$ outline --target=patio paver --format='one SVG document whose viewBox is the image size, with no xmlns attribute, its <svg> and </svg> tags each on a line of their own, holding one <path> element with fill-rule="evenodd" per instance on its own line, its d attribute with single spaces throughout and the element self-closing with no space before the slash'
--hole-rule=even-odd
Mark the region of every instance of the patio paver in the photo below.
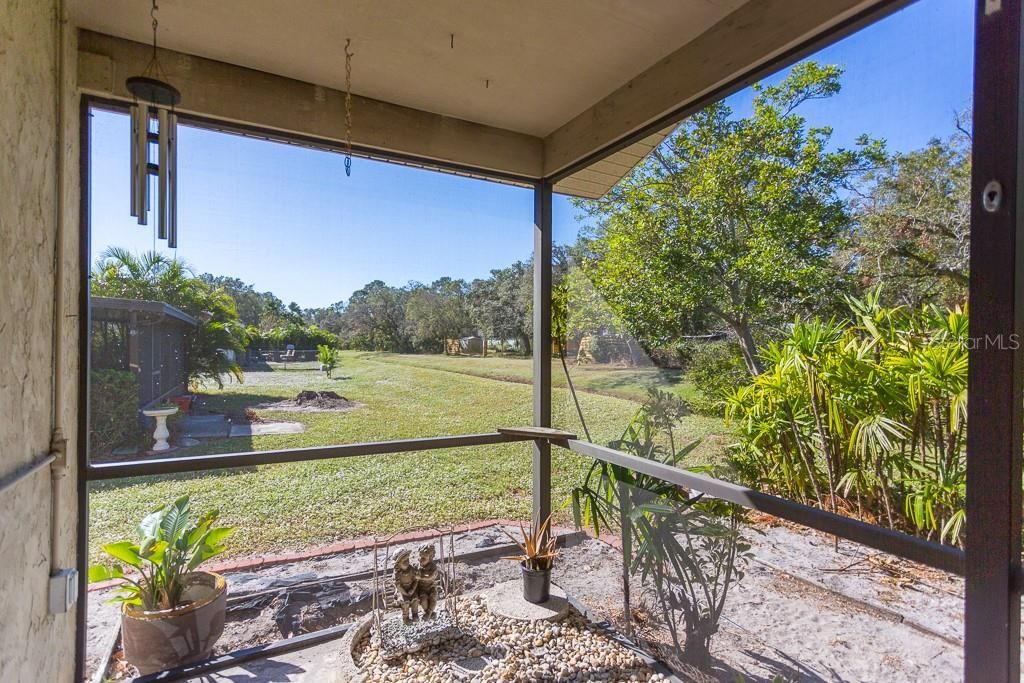
<svg viewBox="0 0 1024 683">
<path fill-rule="evenodd" d="M 231 424 L 224 415 L 215 414 L 211 415 L 187 415 L 182 417 L 179 424 L 184 436 L 191 438 L 227 438 L 230 432 Z"/>
</svg>

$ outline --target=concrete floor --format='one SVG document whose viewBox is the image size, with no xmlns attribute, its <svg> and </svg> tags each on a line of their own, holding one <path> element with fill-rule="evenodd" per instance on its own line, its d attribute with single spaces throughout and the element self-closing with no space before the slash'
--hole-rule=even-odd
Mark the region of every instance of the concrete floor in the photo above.
<svg viewBox="0 0 1024 683">
<path fill-rule="evenodd" d="M 316 646 L 264 659 L 256 660 L 215 673 L 188 679 L 191 683 L 348 683 L 339 677 L 340 638 Z"/>
</svg>

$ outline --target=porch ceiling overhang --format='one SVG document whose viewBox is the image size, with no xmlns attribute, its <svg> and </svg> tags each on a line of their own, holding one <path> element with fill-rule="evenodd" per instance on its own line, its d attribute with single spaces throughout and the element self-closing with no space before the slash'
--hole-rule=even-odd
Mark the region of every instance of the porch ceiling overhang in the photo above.
<svg viewBox="0 0 1024 683">
<path fill-rule="evenodd" d="M 673 128 L 667 117 L 873 5 L 890 0 L 586 0 L 508 2 L 504 0 L 406 2 L 402 0 L 306 0 L 294 4 L 265 0 L 164 0 L 159 4 L 161 60 L 170 80 L 183 92 L 182 110 L 217 120 L 337 142 L 344 139 L 344 42 L 353 39 L 353 142 L 365 150 L 404 155 L 524 181 L 558 176 L 555 190 L 588 198 L 602 195 Z M 141 0 L 71 0 L 71 21 L 80 28 L 79 85 L 86 92 L 127 99 L 123 79 L 142 70 L 150 58 L 149 4 Z"/>
</svg>

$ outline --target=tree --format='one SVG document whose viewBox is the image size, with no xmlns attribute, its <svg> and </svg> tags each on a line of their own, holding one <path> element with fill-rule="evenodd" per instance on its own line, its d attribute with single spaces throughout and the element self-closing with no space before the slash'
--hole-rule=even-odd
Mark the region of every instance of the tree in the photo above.
<svg viewBox="0 0 1024 683">
<path fill-rule="evenodd" d="M 344 321 L 343 316 L 346 304 L 343 300 L 324 308 L 316 308 L 306 309 L 305 314 L 307 318 L 313 321 L 313 323 L 324 329 L 337 335 L 342 335 L 344 328 Z"/>
<path fill-rule="evenodd" d="M 428 286 L 418 285 L 410 287 L 406 307 L 406 316 L 416 347 L 420 350 L 445 352 L 445 339 L 462 337 L 472 326 L 467 305 L 468 286 L 465 281 L 442 277 Z"/>
<path fill-rule="evenodd" d="M 136 256 L 124 248 L 110 247 L 102 253 L 93 271 L 90 286 L 92 295 L 158 301 L 173 305 L 200 321 L 185 347 L 185 366 L 191 383 L 212 380 L 222 387 L 224 374 L 230 374 L 241 383 L 243 371 L 221 351 L 226 349 L 241 354 L 249 341 L 238 315 L 234 300 L 225 289 L 212 287 L 199 277 L 194 276 L 184 261 L 169 258 L 156 252 L 146 252 Z"/>
<path fill-rule="evenodd" d="M 691 117 L 602 200 L 579 203 L 597 222 L 581 243 L 581 267 L 618 316 L 639 335 L 658 343 L 670 342 L 689 316 L 704 312 L 732 330 L 740 344 L 746 366 L 752 375 L 762 371 L 753 328 L 784 319 L 836 289 L 843 276 L 832 264 L 833 255 L 851 236 L 852 224 L 841 190 L 850 178 L 881 153 L 881 145 L 862 136 L 855 150 L 827 151 L 832 129 L 809 127 L 797 110 L 807 101 L 831 97 L 839 91 L 841 68 L 806 62 L 795 66 L 784 80 L 775 86 L 754 85 L 753 113 L 738 119 L 724 102 L 711 105 Z"/>
<path fill-rule="evenodd" d="M 351 295 L 343 315 L 348 334 L 352 337 L 363 338 L 370 349 L 379 351 L 406 352 L 411 350 L 411 341 L 407 329 L 405 308 L 408 297 L 408 290 L 388 286 L 382 280 L 375 280 Z"/>
<path fill-rule="evenodd" d="M 925 303 L 953 305 L 964 303 L 967 295 L 970 216 L 971 139 L 962 122 L 957 120 L 957 133 L 944 140 L 932 139 L 924 148 L 904 154 L 895 154 L 883 165 L 865 175 L 864 183 L 867 187 L 855 204 L 862 228 L 853 251 L 857 270 L 865 286 L 884 285 L 883 294 L 893 302 L 918 307 Z"/>
<path fill-rule="evenodd" d="M 471 318 L 474 324 L 487 336 L 502 339 L 517 338 L 523 351 L 526 355 L 531 353 L 531 336 L 530 311 L 523 293 L 524 282 L 528 280 L 532 281 L 532 269 L 527 263 L 518 261 L 505 268 L 491 270 L 490 278 L 474 280 L 470 285 L 468 295 Z"/>
<path fill-rule="evenodd" d="M 244 282 L 237 278 L 224 276 L 215 276 L 207 272 L 198 277 L 206 284 L 215 289 L 222 289 L 228 293 L 235 302 L 236 308 L 240 321 L 247 326 L 259 326 L 261 316 L 265 309 L 265 295 L 255 292 L 253 286 Z"/>
</svg>

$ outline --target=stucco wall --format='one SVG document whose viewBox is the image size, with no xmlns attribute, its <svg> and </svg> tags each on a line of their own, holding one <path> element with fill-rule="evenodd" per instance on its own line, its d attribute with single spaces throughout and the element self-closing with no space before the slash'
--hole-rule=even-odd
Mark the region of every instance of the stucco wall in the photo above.
<svg viewBox="0 0 1024 683">
<path fill-rule="evenodd" d="M 77 195 L 77 104 L 72 85 L 77 50 L 73 30 L 58 30 L 58 0 L 4 0 L 0 15 L 0 478 L 48 453 L 53 425 L 62 423 L 69 440 L 69 474 L 61 481 L 57 563 L 62 567 L 75 566 L 76 475 L 77 281 L 78 208 Z M 0 598 L 3 602 L 3 616 L 0 620 L 0 682 L 72 681 L 74 669 L 75 613 L 48 616 L 47 590 L 50 568 L 51 494 L 49 473 L 45 469 L 0 495 Z M 54 344 L 56 242 L 58 221 L 64 225 L 65 254 L 60 314 L 65 323 L 60 343 Z M 57 403 L 62 408 L 57 416 L 53 409 L 55 356 L 64 380 Z M 58 117 L 58 53 L 64 53 L 63 80 L 64 112 Z M 59 143 L 58 126 L 64 127 L 64 148 Z"/>
</svg>

